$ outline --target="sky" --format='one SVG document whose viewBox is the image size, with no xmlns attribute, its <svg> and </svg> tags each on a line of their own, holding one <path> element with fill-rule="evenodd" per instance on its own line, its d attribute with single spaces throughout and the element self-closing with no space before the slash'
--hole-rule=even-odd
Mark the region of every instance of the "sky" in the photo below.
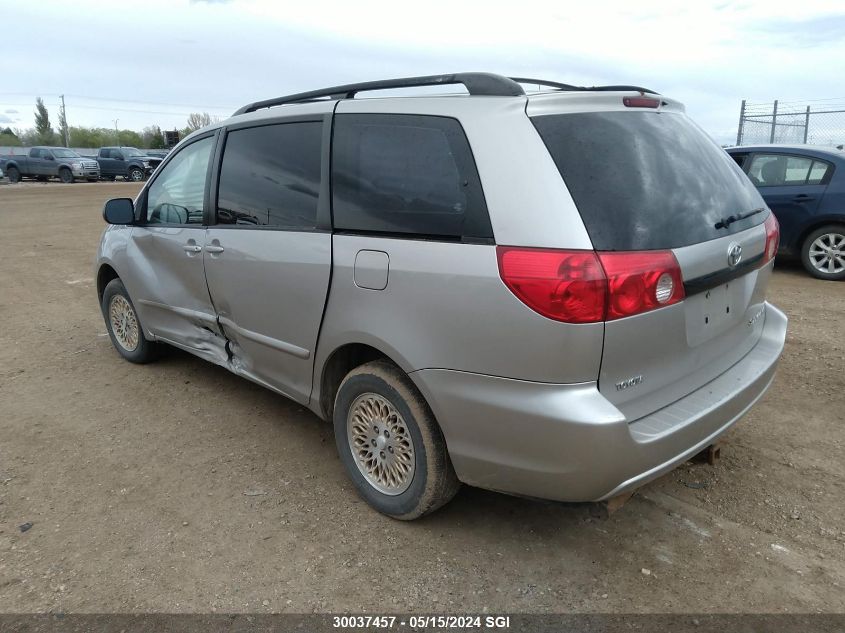
<svg viewBox="0 0 845 633">
<path fill-rule="evenodd" d="M 721 144 L 735 141 L 741 102 L 845 102 L 845 4 L 840 0 L 689 1 L 513 0 L 509 2 L 445 0 L 387 1 L 182 0 L 129 2 L 0 0 L 0 24 L 4 24 L 0 73 L 0 126 L 32 127 L 35 96 L 42 96 L 56 125 L 61 94 L 65 95 L 68 124 L 139 130 L 154 123 L 165 129 L 182 128 L 190 112 L 206 112 L 224 119 L 245 103 L 274 96 L 352 82 L 415 75 L 475 71 L 544 78 L 578 85 L 629 84 L 645 86 L 682 101 L 693 118 Z"/>
</svg>

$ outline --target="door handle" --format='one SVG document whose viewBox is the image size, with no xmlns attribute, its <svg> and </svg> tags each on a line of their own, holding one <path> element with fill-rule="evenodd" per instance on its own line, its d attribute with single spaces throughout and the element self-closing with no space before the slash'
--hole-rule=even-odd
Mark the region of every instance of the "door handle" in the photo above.
<svg viewBox="0 0 845 633">
<path fill-rule="evenodd" d="M 194 244 L 185 244 L 184 246 L 183 244 L 183 249 L 188 253 L 198 253 L 202 251 L 202 247 L 198 245 Z"/>
<path fill-rule="evenodd" d="M 798 194 L 792 199 L 795 201 L 803 202 L 804 201 L 810 201 L 814 200 L 814 196 L 813 196 L 806 194 Z"/>
<path fill-rule="evenodd" d="M 221 246 L 217 245 L 207 245 L 204 247 L 206 252 L 215 254 L 224 252 L 225 249 Z"/>
</svg>

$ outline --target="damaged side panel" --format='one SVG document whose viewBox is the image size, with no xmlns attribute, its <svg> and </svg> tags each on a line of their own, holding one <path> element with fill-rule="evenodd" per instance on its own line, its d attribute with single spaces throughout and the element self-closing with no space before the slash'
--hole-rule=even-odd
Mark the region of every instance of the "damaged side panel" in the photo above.
<svg viewBox="0 0 845 633">
<path fill-rule="evenodd" d="M 124 268 L 123 279 L 134 302 L 147 336 L 174 345 L 224 367 L 228 360 L 225 337 L 218 323 L 206 283 L 202 254 L 206 231 L 204 227 L 133 227 L 131 238 L 127 241 L 125 255 L 129 262 Z"/>
</svg>

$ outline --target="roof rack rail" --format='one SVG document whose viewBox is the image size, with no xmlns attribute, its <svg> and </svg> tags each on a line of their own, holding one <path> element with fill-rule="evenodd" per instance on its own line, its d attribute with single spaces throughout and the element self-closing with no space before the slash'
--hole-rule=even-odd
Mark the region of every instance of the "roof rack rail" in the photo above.
<svg viewBox="0 0 845 633">
<path fill-rule="evenodd" d="M 637 86 L 625 85 L 594 86 L 590 87 L 576 86 L 547 80 L 530 78 L 512 77 L 511 79 L 520 84 L 531 84 L 555 88 L 562 91 L 635 91 L 644 93 L 659 94 L 655 91 L 647 88 Z"/>
<path fill-rule="evenodd" d="M 233 114 L 238 115 L 283 104 L 307 102 L 326 98 L 330 100 L 351 99 L 359 92 L 403 88 L 429 86 L 463 84 L 471 95 L 498 96 L 520 96 L 525 94 L 524 90 L 516 81 L 500 75 L 489 73 L 470 72 L 441 75 L 434 75 L 375 81 L 343 85 L 289 95 L 247 104 Z"/>
</svg>

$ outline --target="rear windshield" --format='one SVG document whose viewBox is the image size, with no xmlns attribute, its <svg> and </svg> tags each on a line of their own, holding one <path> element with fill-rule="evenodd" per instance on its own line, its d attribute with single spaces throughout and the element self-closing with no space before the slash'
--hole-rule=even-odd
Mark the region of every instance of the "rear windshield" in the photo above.
<svg viewBox="0 0 845 633">
<path fill-rule="evenodd" d="M 737 233 L 764 222 L 767 211 L 730 223 L 727 228 L 715 228 L 722 220 L 766 206 L 758 192 L 732 158 L 683 114 L 664 112 L 613 111 L 539 116 L 531 119 L 551 154 L 577 206 L 596 250 L 646 250 L 676 248 Z"/>
</svg>

